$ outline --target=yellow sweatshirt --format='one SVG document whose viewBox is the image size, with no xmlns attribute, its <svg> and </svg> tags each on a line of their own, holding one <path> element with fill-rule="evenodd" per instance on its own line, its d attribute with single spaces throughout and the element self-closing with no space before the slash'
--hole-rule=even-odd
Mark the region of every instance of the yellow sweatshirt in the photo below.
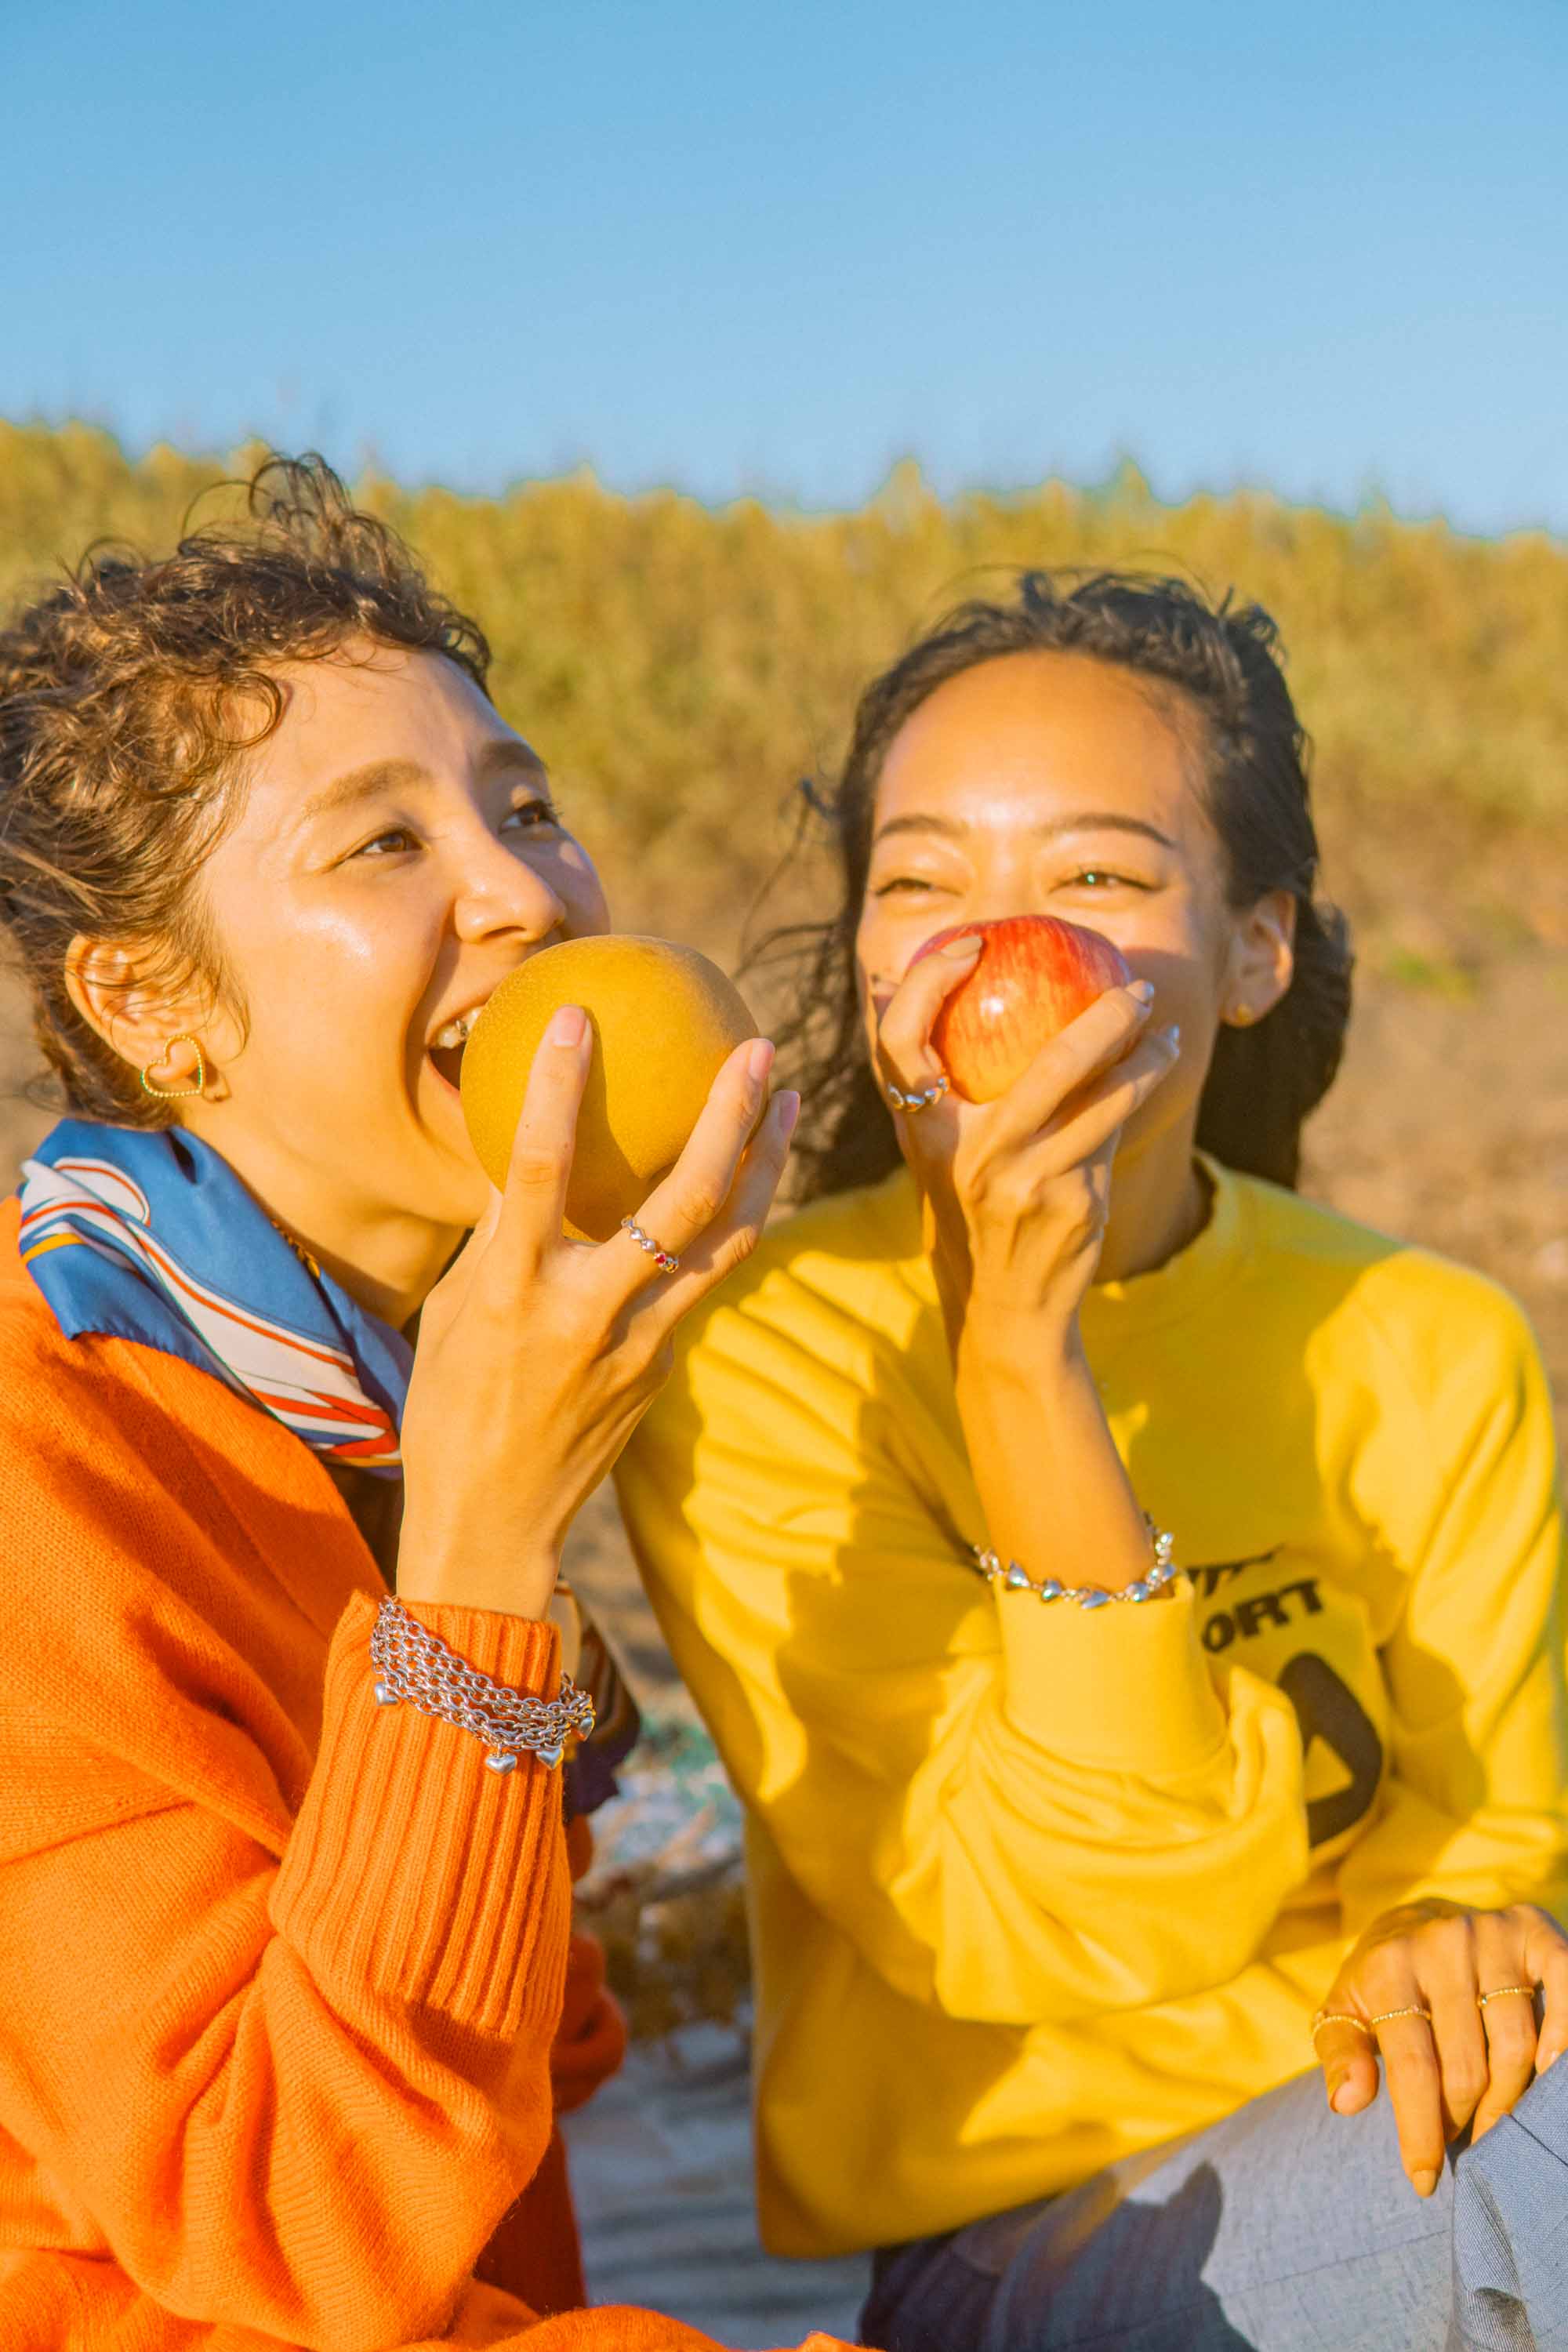
<svg viewBox="0 0 1568 2352">
<path fill-rule="evenodd" d="M 989 1588 L 965 1562 L 982 1528 L 912 1184 L 903 1173 L 789 1220 L 687 1328 L 677 1377 L 639 1430 L 620 1473 L 622 1506 L 666 1635 L 748 1808 L 757 1989 L 758 2163 L 763 2237 L 780 2253 L 823 2254 L 935 2232 L 1074 2184 L 1121 2154 L 1205 2125 L 1313 2063 L 1307 2025 L 1348 1944 L 1373 1916 L 1423 1891 L 1485 1906 L 1530 1898 L 1558 1908 L 1568 1887 L 1568 1771 L 1552 1416 L 1535 1349 L 1519 1309 L 1483 1278 L 1214 1166 L 1210 1223 L 1167 1267 L 1092 1291 L 1082 1317 L 1087 1349 L 1136 1491 L 1189 1570 L 1169 1601 L 1090 1613 Z M 1092 1581 L 1095 1563 L 1050 1561 L 1050 1572 Z"/>
</svg>

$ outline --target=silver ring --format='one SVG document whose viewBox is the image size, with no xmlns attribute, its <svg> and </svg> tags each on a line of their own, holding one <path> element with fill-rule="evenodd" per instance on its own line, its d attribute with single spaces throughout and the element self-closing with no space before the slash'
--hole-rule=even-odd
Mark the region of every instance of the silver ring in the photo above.
<svg viewBox="0 0 1568 2352">
<path fill-rule="evenodd" d="M 932 1106 L 949 1090 L 949 1078 L 943 1072 L 932 1084 L 921 1091 L 908 1092 L 890 1083 L 885 1087 L 887 1097 L 894 1109 L 911 1115 Z"/>
<path fill-rule="evenodd" d="M 628 1216 L 622 1218 L 621 1226 L 645 1253 L 654 1257 L 658 1270 L 663 1274 L 678 1270 L 680 1262 L 678 1256 L 667 1251 L 633 1219 Z"/>
</svg>

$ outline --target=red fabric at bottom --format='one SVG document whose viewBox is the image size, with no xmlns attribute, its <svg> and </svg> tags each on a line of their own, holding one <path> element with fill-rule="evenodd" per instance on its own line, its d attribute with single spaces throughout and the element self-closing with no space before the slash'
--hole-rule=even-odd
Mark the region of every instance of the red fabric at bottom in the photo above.
<svg viewBox="0 0 1568 2352">
<path fill-rule="evenodd" d="M 521 2281 L 529 2304 L 542 2315 L 581 2309 L 587 2300 L 564 2146 L 557 2126 L 534 2177 L 492 2233 L 474 2274 L 486 2283 L 509 2284 L 515 2293 Z"/>
</svg>

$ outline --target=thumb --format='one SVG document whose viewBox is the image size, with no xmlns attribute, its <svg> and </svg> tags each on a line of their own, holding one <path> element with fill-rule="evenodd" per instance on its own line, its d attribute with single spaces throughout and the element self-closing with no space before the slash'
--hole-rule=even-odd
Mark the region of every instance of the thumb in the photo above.
<svg viewBox="0 0 1568 2352">
<path fill-rule="evenodd" d="M 1322 2026 L 1315 2041 L 1320 2063 L 1322 2067 L 1329 2104 L 1337 2115 L 1360 2113 L 1376 2098 L 1379 2083 L 1375 2042 L 1371 2035 L 1353 2025 L 1338 2021 Z"/>
</svg>

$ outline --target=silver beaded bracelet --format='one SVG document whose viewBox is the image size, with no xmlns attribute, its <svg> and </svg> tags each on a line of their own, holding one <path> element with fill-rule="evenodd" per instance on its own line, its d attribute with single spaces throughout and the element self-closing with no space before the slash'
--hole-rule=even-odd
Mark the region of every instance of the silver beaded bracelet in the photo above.
<svg viewBox="0 0 1568 2352">
<path fill-rule="evenodd" d="M 485 1766 L 500 1775 L 514 1770 L 521 1752 L 531 1752 L 549 1769 L 560 1764 L 568 1736 L 586 1738 L 594 1729 L 596 1713 L 591 1697 L 563 1674 L 558 1696 L 551 1701 L 510 1687 L 472 1668 L 438 1636 L 416 1620 L 395 1595 L 382 1600 L 370 1640 L 370 1657 L 379 1675 L 373 1689 L 378 1705 L 391 1707 L 405 1700 L 422 1713 L 443 1719 L 491 1743 Z"/>
<path fill-rule="evenodd" d="M 1115 1592 L 1095 1584 L 1069 1588 L 1053 1577 L 1037 1582 L 1016 1560 L 1004 1566 L 994 1549 L 976 1544 L 970 1547 L 976 1570 L 992 1585 L 1005 1591 L 1027 1592 L 1045 1602 L 1068 1601 L 1086 1610 L 1098 1609 L 1113 1602 L 1144 1602 L 1164 1591 L 1178 1572 L 1173 1562 L 1173 1537 L 1157 1528 L 1145 1514 L 1154 1563 L 1147 1576 Z"/>
</svg>

